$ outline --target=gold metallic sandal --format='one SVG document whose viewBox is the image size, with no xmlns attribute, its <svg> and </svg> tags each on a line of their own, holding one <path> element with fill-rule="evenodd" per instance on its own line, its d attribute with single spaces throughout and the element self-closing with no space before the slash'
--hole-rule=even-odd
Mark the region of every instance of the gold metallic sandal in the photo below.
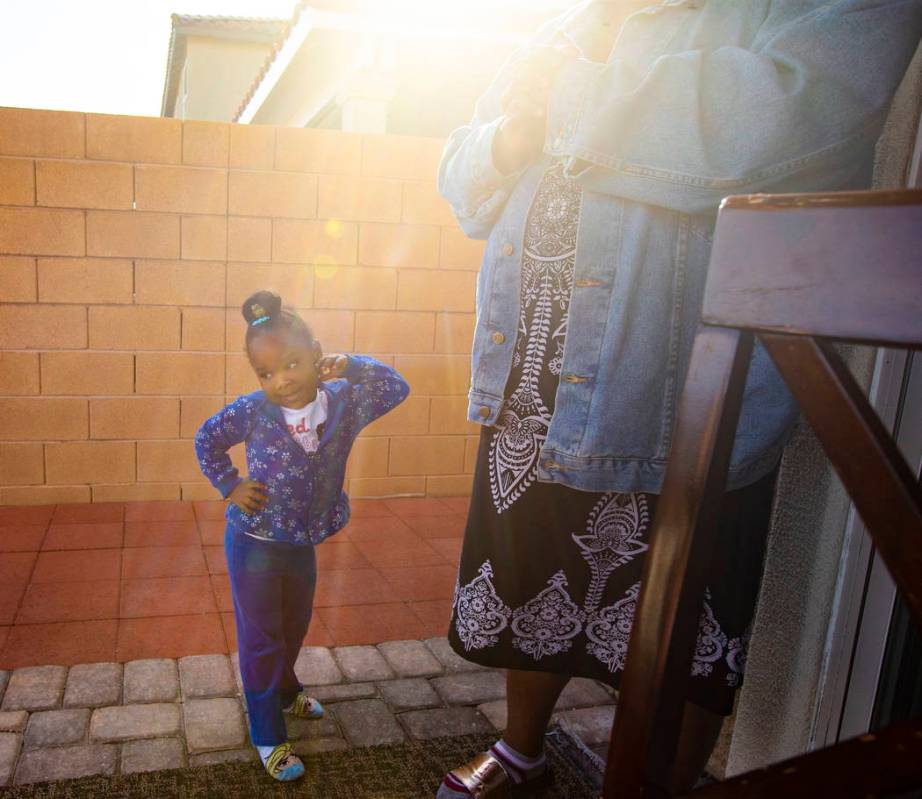
<svg viewBox="0 0 922 799">
<path fill-rule="evenodd" d="M 546 767 L 542 774 L 521 783 L 515 783 L 502 763 L 491 751 L 481 753 L 464 765 L 451 770 L 445 777 L 441 786 L 456 794 L 466 792 L 476 799 L 483 797 L 491 798 L 531 796 L 535 790 L 545 787 L 550 781 L 550 769 Z"/>
</svg>

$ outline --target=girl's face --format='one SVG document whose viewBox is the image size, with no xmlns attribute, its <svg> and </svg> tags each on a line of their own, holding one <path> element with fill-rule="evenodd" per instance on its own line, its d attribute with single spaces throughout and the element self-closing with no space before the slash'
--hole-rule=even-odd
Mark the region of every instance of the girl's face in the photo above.
<svg viewBox="0 0 922 799">
<path fill-rule="evenodd" d="M 256 337 L 250 343 L 248 355 L 251 364 L 269 401 L 275 404 L 294 409 L 303 407 L 315 399 L 319 380 L 315 364 L 322 354 L 316 341 L 313 347 L 309 347 L 285 334 L 268 333 Z"/>
</svg>

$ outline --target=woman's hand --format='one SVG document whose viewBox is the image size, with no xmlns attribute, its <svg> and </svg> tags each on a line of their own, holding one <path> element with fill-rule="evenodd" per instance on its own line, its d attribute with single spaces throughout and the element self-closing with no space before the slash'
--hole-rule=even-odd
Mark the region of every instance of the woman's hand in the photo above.
<svg viewBox="0 0 922 799">
<path fill-rule="evenodd" d="M 265 507 L 268 501 L 268 490 L 264 484 L 244 478 L 228 495 L 227 500 L 234 504 L 244 512 L 250 514 L 260 511 Z"/>
<path fill-rule="evenodd" d="M 325 380 L 340 378 L 344 373 L 348 365 L 348 357 L 340 354 L 332 354 L 319 358 L 316 365 L 319 380 Z"/>
<path fill-rule="evenodd" d="M 515 65 L 512 79 L 501 100 L 504 118 L 494 138 L 493 147 L 494 164 L 500 173 L 509 174 L 519 170 L 537 159 L 542 152 L 545 135 L 548 96 L 555 77 L 569 52 L 559 47 L 535 47 Z"/>
</svg>

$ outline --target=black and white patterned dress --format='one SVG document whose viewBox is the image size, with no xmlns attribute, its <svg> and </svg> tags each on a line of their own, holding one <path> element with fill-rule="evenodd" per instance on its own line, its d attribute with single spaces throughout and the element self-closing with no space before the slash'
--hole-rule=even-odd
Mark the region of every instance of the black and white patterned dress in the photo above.
<svg viewBox="0 0 922 799">
<path fill-rule="evenodd" d="M 527 219 L 523 252 L 519 328 L 504 404 L 496 425 L 482 431 L 449 635 L 452 646 L 463 657 L 488 666 L 594 677 L 616 686 L 623 667 L 640 584 L 647 534 L 656 498 L 651 494 L 593 493 L 536 481 L 538 457 L 550 424 L 562 364 L 575 257 L 581 190 L 555 165 L 547 171 L 537 191 Z M 774 479 L 769 478 L 726 496 L 720 522 L 719 544 L 702 613 L 688 698 L 718 713 L 729 713 L 743 670 L 749 626 L 757 596 Z"/>
</svg>

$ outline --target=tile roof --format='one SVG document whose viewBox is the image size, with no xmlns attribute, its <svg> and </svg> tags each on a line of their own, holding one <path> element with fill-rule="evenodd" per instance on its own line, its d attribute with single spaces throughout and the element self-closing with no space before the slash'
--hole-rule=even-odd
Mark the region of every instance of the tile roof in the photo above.
<svg viewBox="0 0 922 799">
<path fill-rule="evenodd" d="M 172 25 L 167 57 L 161 111 L 161 115 L 172 114 L 172 105 L 175 99 L 182 64 L 185 58 L 186 44 L 185 36 L 191 35 L 259 42 L 278 42 L 281 37 L 287 36 L 286 20 L 266 17 L 247 17 L 188 15 L 173 13 L 171 17 Z"/>
<path fill-rule="evenodd" d="M 275 60 L 279 51 L 286 41 L 308 4 L 305 0 L 300 0 L 295 6 L 291 19 L 286 22 L 280 32 L 261 67 L 241 101 L 230 122 L 237 122 L 253 97 Z"/>
</svg>

